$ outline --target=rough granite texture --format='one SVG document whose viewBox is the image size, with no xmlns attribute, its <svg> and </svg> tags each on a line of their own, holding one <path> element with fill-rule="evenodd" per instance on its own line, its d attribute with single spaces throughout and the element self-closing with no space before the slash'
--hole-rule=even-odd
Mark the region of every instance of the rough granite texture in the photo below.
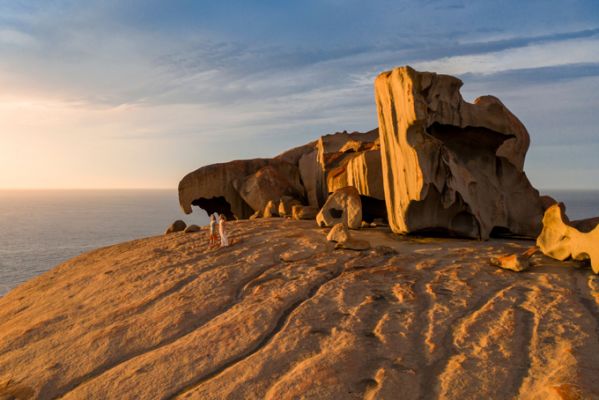
<svg viewBox="0 0 599 400">
<path fill-rule="evenodd" d="M 228 223 L 232 247 L 207 250 L 207 235 L 177 233 L 119 244 L 83 254 L 19 286 L 0 299 L 0 398 L 114 399 L 118 398 L 263 399 L 413 399 L 430 398 L 453 399 L 590 399 L 599 397 L 599 376 L 596 371 L 599 348 L 599 278 L 586 269 L 574 269 L 540 255 L 532 256 L 530 271 L 517 273 L 490 266 L 490 256 L 524 251 L 531 243 L 521 241 L 399 238 L 380 228 L 351 232 L 354 237 L 386 250 L 333 250 L 334 244 L 326 240 L 327 231 L 316 227 L 313 221 L 271 219 Z"/>
</svg>

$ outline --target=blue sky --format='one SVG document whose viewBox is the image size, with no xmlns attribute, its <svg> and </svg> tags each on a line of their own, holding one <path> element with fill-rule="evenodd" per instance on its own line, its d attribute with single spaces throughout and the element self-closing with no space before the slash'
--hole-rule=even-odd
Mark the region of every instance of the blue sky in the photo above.
<svg viewBox="0 0 599 400">
<path fill-rule="evenodd" d="M 13 1 L 0 3 L 0 187 L 175 187 L 184 174 L 203 165 L 240 158 L 267 157 L 335 131 L 369 130 L 377 125 L 372 84 L 377 73 L 401 65 L 456 75 L 464 80 L 463 95 L 468 101 L 485 94 L 495 94 L 525 123 L 533 139 L 526 163 L 527 174 L 538 188 L 599 188 L 599 1 L 337 1 L 132 1 Z"/>
</svg>

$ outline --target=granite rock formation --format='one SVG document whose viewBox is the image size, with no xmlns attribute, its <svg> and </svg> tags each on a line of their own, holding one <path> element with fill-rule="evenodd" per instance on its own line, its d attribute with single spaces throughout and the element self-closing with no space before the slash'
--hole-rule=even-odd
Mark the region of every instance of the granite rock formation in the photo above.
<svg viewBox="0 0 599 400">
<path fill-rule="evenodd" d="M 459 91 L 463 82 L 455 77 L 426 72 L 418 72 L 409 67 L 401 67 L 378 75 L 375 82 L 375 94 L 378 113 L 383 178 L 389 222 L 393 231 L 399 233 L 441 231 L 464 237 L 487 239 L 491 234 L 498 235 L 507 234 L 534 237 L 539 233 L 543 209 L 537 190 L 533 188 L 523 171 L 524 159 L 529 143 L 529 136 L 524 126 L 497 98 L 490 96 L 479 97 L 473 104 L 464 101 Z"/>
<path fill-rule="evenodd" d="M 485 261 L 494 254 L 523 251 L 530 243 L 515 241 L 487 241 L 404 238 L 396 240 L 387 232 L 376 230 L 351 231 L 351 235 L 374 245 L 370 251 L 336 250 L 313 221 L 266 219 L 254 221 L 232 221 L 228 226 L 233 245 L 225 251 L 198 244 L 198 236 L 177 234 L 147 238 L 98 249 L 81 255 L 17 287 L 0 299 L 0 399 L 299 399 L 553 399 L 596 399 L 599 389 L 596 369 L 599 340 L 596 315 L 599 311 L 599 277 L 585 270 L 535 266 L 534 272 L 523 275 L 491 267 Z"/>
<path fill-rule="evenodd" d="M 367 132 L 340 132 L 322 136 L 316 141 L 289 150 L 271 159 L 240 160 L 205 166 L 185 176 L 179 184 L 179 198 L 180 204 L 185 213 L 191 213 L 194 204 L 209 213 L 216 212 L 225 214 L 228 219 L 245 219 L 260 211 L 271 201 L 277 205 L 284 199 L 285 215 L 291 215 L 291 205 L 302 204 L 319 208 L 323 205 L 329 194 L 341 187 L 351 185 L 357 188 L 360 194 L 371 201 L 364 203 L 373 206 L 372 217 L 386 217 L 380 162 L 380 153 L 378 145 L 378 129 Z"/>
<path fill-rule="evenodd" d="M 543 229 L 537 240 L 537 245 L 544 254 L 559 260 L 565 260 L 571 257 L 575 260 L 589 260 L 594 273 L 599 274 L 599 223 L 596 218 L 591 221 L 596 222 L 593 226 L 585 221 L 578 221 L 577 224 L 569 222 L 564 210 L 559 204 L 555 204 L 546 210 L 542 221 L 543 225 Z M 577 228 L 576 225 L 585 229 Z"/>
<path fill-rule="evenodd" d="M 340 223 L 351 229 L 360 229 L 362 221 L 362 209 L 361 200 L 357 189 L 351 186 L 347 186 L 338 190 L 331 194 L 322 208 L 316 217 L 317 224 L 322 227 L 331 227 Z"/>
</svg>

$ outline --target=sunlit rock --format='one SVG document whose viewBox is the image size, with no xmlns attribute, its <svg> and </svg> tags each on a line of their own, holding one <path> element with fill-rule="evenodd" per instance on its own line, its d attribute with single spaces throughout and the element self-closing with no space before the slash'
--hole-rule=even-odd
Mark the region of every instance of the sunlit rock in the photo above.
<svg viewBox="0 0 599 400">
<path fill-rule="evenodd" d="M 442 231 L 461 236 L 486 239 L 492 234 L 535 237 L 539 232 L 543 209 L 538 192 L 533 188 L 523 171 L 524 160 L 529 144 L 529 136 L 524 126 L 497 98 L 490 96 L 479 97 L 473 104 L 464 101 L 459 91 L 463 81 L 451 76 L 417 71 L 409 67 L 401 67 L 378 75 L 375 84 L 375 94 L 378 113 L 383 178 L 389 222 L 393 231 L 398 233 Z"/>
<path fill-rule="evenodd" d="M 570 223 L 560 205 L 556 204 L 546 210 L 543 219 L 543 228 L 541 233 L 537 239 L 537 245 L 545 255 L 560 260 L 565 260 L 571 257 L 575 260 L 590 260 L 591 265 L 594 272 L 599 274 L 599 220 L 594 219 L 587 221 L 579 221 Z M 586 229 L 582 231 L 573 226 L 575 224 Z M 591 229 L 590 221 L 596 222 Z"/>
</svg>

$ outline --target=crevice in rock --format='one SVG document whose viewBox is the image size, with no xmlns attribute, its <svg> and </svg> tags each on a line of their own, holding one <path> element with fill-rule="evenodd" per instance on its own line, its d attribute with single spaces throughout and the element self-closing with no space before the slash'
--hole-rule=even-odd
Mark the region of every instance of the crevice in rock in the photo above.
<svg viewBox="0 0 599 400">
<path fill-rule="evenodd" d="M 248 358 L 268 345 L 287 325 L 294 311 L 314 297 L 323 286 L 337 278 L 343 273 L 344 268 L 340 268 L 333 272 L 332 275 L 323 282 L 317 284 L 311 288 L 307 296 L 303 297 L 283 310 L 273 329 L 269 332 L 253 347 L 247 351 L 233 358 L 216 369 L 200 377 L 195 381 L 185 386 L 178 391 L 165 398 L 172 399 L 177 398 L 183 394 L 192 390 L 207 381 L 222 373 L 228 369 Z"/>
<path fill-rule="evenodd" d="M 386 223 L 388 220 L 387 210 L 385 201 L 370 196 L 360 195 L 361 202 L 362 206 L 362 218 L 364 222 L 370 223 L 374 221 L 374 219 L 382 219 Z"/>
</svg>

